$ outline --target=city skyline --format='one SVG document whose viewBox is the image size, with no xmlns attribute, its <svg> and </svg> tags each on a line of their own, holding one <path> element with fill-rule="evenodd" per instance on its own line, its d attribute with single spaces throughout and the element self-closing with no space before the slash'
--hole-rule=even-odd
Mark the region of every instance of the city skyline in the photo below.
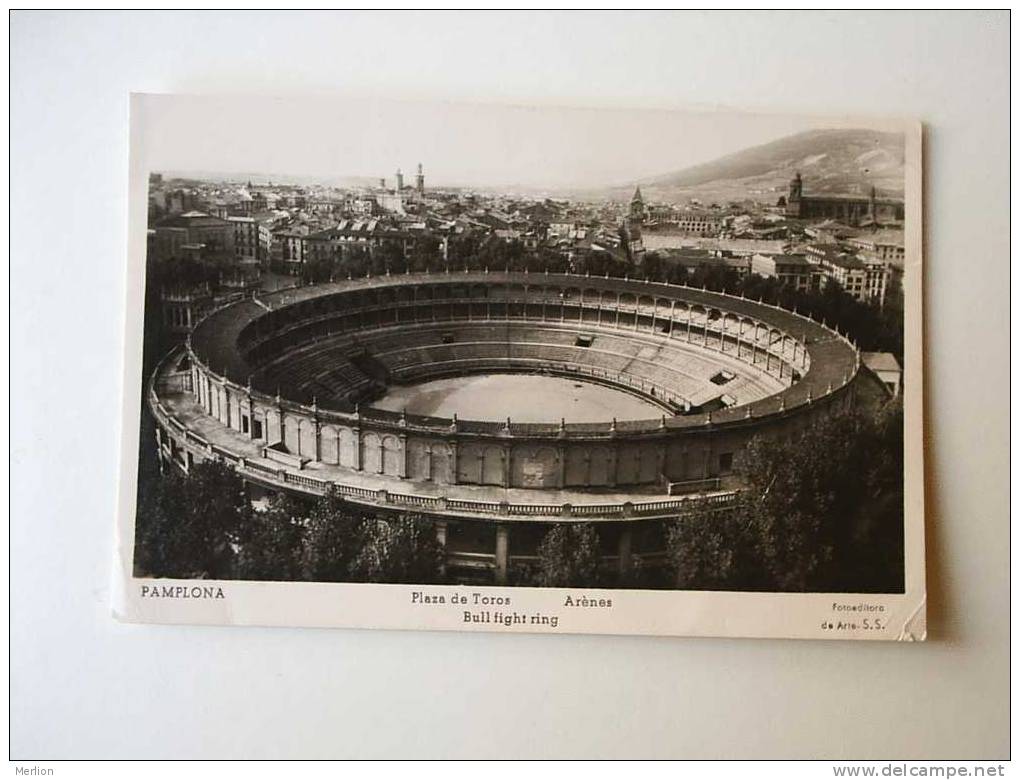
<svg viewBox="0 0 1020 780">
<path fill-rule="evenodd" d="M 162 129 L 145 144 L 145 169 L 172 174 L 231 177 L 254 175 L 329 184 L 338 180 L 392 181 L 398 166 L 409 177 L 421 162 L 432 187 L 551 191 L 614 189 L 707 162 L 804 131 L 863 126 L 830 117 L 806 117 L 699 110 L 621 110 L 578 108 L 531 108 L 503 105 L 426 103 L 366 100 L 324 101 L 277 99 L 261 100 L 257 107 L 244 98 L 138 95 L 135 109 L 149 116 Z M 863 125 L 870 129 L 885 130 L 883 122 Z M 302 124 L 295 134 L 294 115 L 300 115 Z"/>
</svg>

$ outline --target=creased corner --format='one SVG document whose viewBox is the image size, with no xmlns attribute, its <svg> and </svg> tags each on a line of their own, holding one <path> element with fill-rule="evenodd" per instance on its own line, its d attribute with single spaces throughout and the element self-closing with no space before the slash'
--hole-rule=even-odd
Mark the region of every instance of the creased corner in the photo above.
<svg viewBox="0 0 1020 780">
<path fill-rule="evenodd" d="M 899 641 L 911 642 L 920 641 L 925 641 L 927 637 L 926 612 L 926 596 L 921 599 L 918 605 L 905 622 L 897 639 Z"/>
</svg>

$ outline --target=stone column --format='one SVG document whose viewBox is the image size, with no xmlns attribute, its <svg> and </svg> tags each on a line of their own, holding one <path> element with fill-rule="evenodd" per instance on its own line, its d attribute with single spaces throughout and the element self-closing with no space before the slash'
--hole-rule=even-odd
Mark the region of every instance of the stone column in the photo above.
<svg viewBox="0 0 1020 780">
<path fill-rule="evenodd" d="M 452 441 L 449 445 L 450 449 L 450 484 L 454 485 L 458 484 L 458 445 L 456 441 Z"/>
<path fill-rule="evenodd" d="M 361 432 L 360 427 L 354 427 L 352 431 L 354 439 L 353 456 L 353 468 L 358 471 L 362 471 L 363 469 L 362 447 Z"/>
<path fill-rule="evenodd" d="M 447 567 L 447 527 L 448 525 L 446 520 L 437 520 L 435 524 L 436 540 L 441 550 L 440 576 L 445 578 Z"/>
<path fill-rule="evenodd" d="M 234 427 L 231 423 L 232 418 L 231 411 L 231 397 L 229 388 L 225 380 L 223 387 L 223 397 L 225 409 L 225 423 L 228 428 Z M 240 426 L 237 421 L 233 421 L 236 423 L 236 429 L 240 430 Z"/>
<path fill-rule="evenodd" d="M 208 415 L 212 417 L 212 392 L 211 394 L 212 384 L 207 372 L 203 378 L 204 389 L 205 393 L 205 401 L 204 406 Z"/>
<path fill-rule="evenodd" d="M 509 530 L 507 526 L 503 524 L 498 524 L 496 528 L 495 561 L 495 583 L 498 585 L 505 585 L 507 581 L 509 554 Z"/>
<path fill-rule="evenodd" d="M 559 446 L 557 449 L 557 489 L 563 489 L 565 485 L 566 457 L 566 452 L 564 446 Z"/>
<path fill-rule="evenodd" d="M 505 445 L 502 449 L 502 469 L 503 487 L 508 489 L 511 485 L 511 455 L 512 451 L 510 445 Z"/>
<path fill-rule="evenodd" d="M 401 449 L 401 456 L 399 461 L 400 465 L 400 471 L 398 476 L 403 479 L 406 479 L 408 474 L 408 440 L 406 434 L 401 434 L 399 438 Z"/>
<path fill-rule="evenodd" d="M 632 528 L 628 525 L 624 525 L 621 531 L 618 544 L 618 572 L 621 577 L 624 577 L 630 573 L 632 566 Z"/>
</svg>

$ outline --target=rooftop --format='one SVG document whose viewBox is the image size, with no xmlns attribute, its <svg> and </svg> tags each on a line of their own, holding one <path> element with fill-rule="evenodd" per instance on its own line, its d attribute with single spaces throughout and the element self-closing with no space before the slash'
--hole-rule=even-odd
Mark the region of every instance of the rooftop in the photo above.
<svg viewBox="0 0 1020 780">
<path fill-rule="evenodd" d="M 898 372 L 902 370 L 894 355 L 887 352 L 861 352 L 862 361 L 871 371 Z"/>
</svg>

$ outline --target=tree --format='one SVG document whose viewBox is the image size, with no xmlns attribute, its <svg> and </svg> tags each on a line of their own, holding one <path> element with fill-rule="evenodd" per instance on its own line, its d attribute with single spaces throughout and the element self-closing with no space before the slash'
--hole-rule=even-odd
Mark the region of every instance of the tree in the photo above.
<svg viewBox="0 0 1020 780">
<path fill-rule="evenodd" d="M 428 270 L 438 270 L 442 264 L 441 242 L 438 238 L 431 235 L 425 235 L 420 237 L 414 242 L 408 264 L 413 272 L 422 272 Z"/>
<path fill-rule="evenodd" d="M 538 585 L 542 587 L 593 587 L 599 584 L 599 571 L 600 555 L 598 535 L 591 523 L 574 524 L 556 524 L 547 533 L 538 547 Z"/>
<path fill-rule="evenodd" d="M 250 505 L 242 481 L 231 468 L 215 460 L 195 465 L 189 474 L 183 475 L 173 471 L 147 488 L 139 503 L 136 522 L 138 542 L 137 567 L 150 576 L 193 578 L 199 577 L 228 578 L 233 574 L 236 547 L 250 513 Z"/>
<path fill-rule="evenodd" d="M 402 247 L 398 242 L 386 241 L 372 255 L 371 263 L 373 275 L 381 275 L 387 273 L 404 273 L 407 269 L 407 264 Z"/>
<path fill-rule="evenodd" d="M 789 441 L 752 440 L 746 450 L 741 467 L 748 489 L 734 511 L 734 521 L 745 524 L 763 575 L 760 585 L 765 589 L 801 591 L 902 589 L 903 512 L 902 497 L 902 416 L 897 404 L 878 410 L 867 408 L 821 420 Z"/>
<path fill-rule="evenodd" d="M 335 486 L 315 503 L 308 518 L 305 534 L 303 556 L 303 569 L 305 579 L 322 582 L 336 582 L 347 581 L 351 578 L 350 567 L 360 545 L 362 517 L 342 496 Z"/>
<path fill-rule="evenodd" d="M 319 257 L 315 257 L 303 263 L 300 270 L 300 274 L 302 281 L 306 284 L 317 284 L 328 282 L 333 274 L 334 270 L 334 262 L 330 259 Z"/>
<path fill-rule="evenodd" d="M 300 579 L 302 571 L 302 554 L 304 527 L 301 508 L 296 500 L 283 493 L 278 493 L 271 498 L 267 510 L 253 512 L 243 535 L 238 556 L 237 571 L 239 579 L 291 581 Z"/>
<path fill-rule="evenodd" d="M 847 517 L 840 525 L 834 546 L 833 570 L 828 582 L 833 590 L 863 592 L 902 592 L 904 587 L 903 408 L 899 401 L 864 419 L 857 444 L 859 473 L 860 478 L 855 495 L 849 497 Z"/>
<path fill-rule="evenodd" d="M 379 516 L 366 518 L 361 527 L 360 548 L 350 564 L 350 574 L 355 581 L 415 584 L 427 584 L 441 581 L 442 561 L 442 551 L 437 541 L 433 521 L 417 514 L 386 518 Z"/>
<path fill-rule="evenodd" d="M 666 546 L 674 587 L 686 590 L 720 590 L 749 586 L 754 579 L 748 577 L 746 551 L 749 539 L 741 519 L 733 513 L 712 510 L 698 505 L 693 511 L 678 518 L 667 528 Z"/>
</svg>

